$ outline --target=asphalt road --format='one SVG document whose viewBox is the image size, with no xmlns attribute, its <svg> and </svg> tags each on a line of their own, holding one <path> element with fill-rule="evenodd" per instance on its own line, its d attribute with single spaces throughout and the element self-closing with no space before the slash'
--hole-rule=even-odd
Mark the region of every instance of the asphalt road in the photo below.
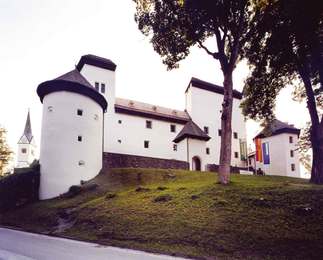
<svg viewBox="0 0 323 260">
<path fill-rule="evenodd" d="M 178 260 L 184 258 L 177 258 L 169 256 L 151 254 L 139 251 L 106 246 L 90 243 L 61 238 L 53 237 L 3 228 L 0 228 L 0 260 L 104 260 L 124 260 L 128 259 L 133 260 Z"/>
</svg>

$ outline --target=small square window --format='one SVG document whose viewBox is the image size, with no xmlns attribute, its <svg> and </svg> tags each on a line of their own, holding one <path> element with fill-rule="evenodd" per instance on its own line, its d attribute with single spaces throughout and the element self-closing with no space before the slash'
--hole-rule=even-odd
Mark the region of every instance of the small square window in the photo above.
<svg viewBox="0 0 323 260">
<path fill-rule="evenodd" d="M 82 160 L 81 159 L 78 163 L 79 166 L 84 166 L 85 164 L 86 163 Z"/>
<path fill-rule="evenodd" d="M 146 120 L 146 128 L 152 129 L 152 121 L 148 120 Z"/>
<path fill-rule="evenodd" d="M 53 106 L 48 106 L 48 111 L 51 112 L 53 111 Z"/>
<path fill-rule="evenodd" d="M 21 152 L 25 154 L 26 152 L 27 154 L 27 149 L 26 148 L 22 148 L 21 151 Z"/>
<path fill-rule="evenodd" d="M 176 132 L 176 125 L 171 124 L 170 127 L 170 131 L 172 132 Z"/>
<path fill-rule="evenodd" d="M 239 153 L 238 152 L 234 152 L 234 157 L 237 158 L 239 157 Z"/>
<path fill-rule="evenodd" d="M 290 150 L 290 157 L 294 157 L 294 151 L 292 150 Z"/>
<path fill-rule="evenodd" d="M 204 127 L 204 131 L 207 135 L 209 132 L 209 127 L 205 126 Z"/>
<path fill-rule="evenodd" d="M 147 141 L 144 141 L 144 148 L 149 148 L 149 141 L 145 140 Z"/>
<path fill-rule="evenodd" d="M 218 136 L 221 136 L 222 132 L 222 130 L 220 129 L 218 129 Z"/>
<path fill-rule="evenodd" d="M 207 147 L 206 150 L 206 154 L 208 154 L 209 156 L 210 152 L 210 148 Z"/>
<path fill-rule="evenodd" d="M 118 124 L 122 124 L 122 120 L 118 120 Z"/>
<path fill-rule="evenodd" d="M 293 143 L 293 137 L 291 136 L 289 136 L 289 143 Z"/>
<path fill-rule="evenodd" d="M 121 139 L 118 139 L 118 143 L 122 144 L 120 143 L 122 143 Z"/>
<path fill-rule="evenodd" d="M 106 88 L 104 83 L 101 83 L 101 93 L 105 93 L 105 90 Z"/>
<path fill-rule="evenodd" d="M 95 87 L 96 91 L 100 92 L 99 91 L 99 82 L 95 82 Z"/>
<path fill-rule="evenodd" d="M 177 151 L 177 144 L 173 144 L 173 151 Z"/>
<path fill-rule="evenodd" d="M 291 164 L 291 171 L 295 171 L 295 164 Z"/>
<path fill-rule="evenodd" d="M 81 142 L 82 142 L 82 136 L 78 136 L 78 141 Z"/>
<path fill-rule="evenodd" d="M 233 133 L 234 139 L 238 139 L 238 133 L 236 132 Z"/>
<path fill-rule="evenodd" d="M 81 109 L 77 109 L 77 114 L 78 116 L 82 116 L 83 114 L 83 110 Z"/>
</svg>

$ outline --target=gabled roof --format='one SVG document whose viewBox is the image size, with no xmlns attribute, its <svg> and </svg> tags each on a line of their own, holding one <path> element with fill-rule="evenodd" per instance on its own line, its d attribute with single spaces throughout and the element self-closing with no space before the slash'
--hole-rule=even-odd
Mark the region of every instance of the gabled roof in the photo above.
<svg viewBox="0 0 323 260">
<path fill-rule="evenodd" d="M 186 124 L 190 119 L 190 118 L 187 112 L 163 107 L 136 101 L 126 99 L 116 98 L 115 109 L 115 113 L 121 113 L 130 115 L 139 116 L 170 122 L 182 124 Z"/>
<path fill-rule="evenodd" d="M 80 73 L 77 69 L 75 69 L 55 79 L 41 83 L 37 89 L 37 93 L 42 103 L 44 97 L 48 94 L 54 92 L 63 91 L 67 91 L 77 93 L 90 98 L 96 102 L 101 106 L 105 112 L 107 108 L 107 102 L 104 96 L 99 93 L 95 89 Z"/>
<path fill-rule="evenodd" d="M 113 71 L 117 70 L 116 69 L 116 64 L 114 63 L 109 59 L 90 54 L 88 54 L 82 56 L 76 67 L 78 71 L 81 71 L 84 65 L 86 64 L 91 65 L 105 69 Z"/>
<path fill-rule="evenodd" d="M 275 119 L 259 133 L 253 138 L 263 138 L 280 134 L 285 133 L 295 134 L 299 135 L 300 133 L 300 129 L 294 127 L 294 126 L 276 119 Z"/>
<path fill-rule="evenodd" d="M 19 141 L 18 144 L 26 143 L 29 144 L 32 142 L 33 136 L 31 127 L 30 112 L 28 111 L 27 117 L 25 125 L 24 132 Z"/>
<path fill-rule="evenodd" d="M 206 90 L 212 92 L 224 95 L 224 88 L 221 86 L 210 83 L 199 79 L 194 77 L 192 77 L 185 92 L 186 93 L 191 86 L 194 87 Z M 236 90 L 233 90 L 233 97 L 237 99 L 242 99 L 242 93 Z"/>
<path fill-rule="evenodd" d="M 195 124 L 192 120 L 191 120 L 187 122 L 183 128 L 178 134 L 173 141 L 173 142 L 178 143 L 184 139 L 187 138 L 197 139 L 199 140 L 208 141 L 211 137 L 206 134 L 203 130 L 201 130 L 199 126 Z"/>
</svg>

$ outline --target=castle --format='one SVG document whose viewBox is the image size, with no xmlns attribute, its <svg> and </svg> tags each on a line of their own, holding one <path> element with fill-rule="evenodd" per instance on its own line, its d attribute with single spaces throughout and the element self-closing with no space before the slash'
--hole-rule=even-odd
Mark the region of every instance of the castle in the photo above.
<svg viewBox="0 0 323 260">
<path fill-rule="evenodd" d="M 43 105 L 40 151 L 40 199 L 47 199 L 55 197 L 68 191 L 69 187 L 94 178 L 103 169 L 126 167 L 158 168 L 175 169 L 187 169 L 199 171 L 216 171 L 218 167 L 221 141 L 221 113 L 224 88 L 195 78 L 190 80 L 185 92 L 185 109 L 182 111 L 115 97 L 116 65 L 111 60 L 92 55 L 82 56 L 75 69 L 57 78 L 42 83 L 38 86 L 37 93 Z M 231 164 L 235 171 L 246 168 L 252 157 L 248 161 L 246 138 L 246 125 L 240 106 L 242 94 L 234 89 L 233 94 L 232 137 L 232 157 Z M 25 130 L 19 145 L 18 159 L 29 165 L 35 147 L 31 131 L 30 118 L 28 114 Z M 285 135 L 293 135 L 296 143 L 300 131 L 292 130 L 276 134 L 283 140 L 290 137 Z M 268 145 L 264 147 L 264 154 L 281 149 L 275 138 L 273 145 L 267 140 Z M 258 157 L 254 166 L 268 169 L 268 160 L 262 164 L 262 158 Z M 280 175 L 287 175 L 286 170 L 288 166 L 272 168 Z M 275 157 L 278 161 L 273 160 L 271 164 L 279 164 L 279 159 Z M 298 155 L 295 151 L 295 161 L 299 160 Z M 295 178 L 299 172 L 298 165 Z M 291 161 L 283 161 L 287 165 Z"/>
<path fill-rule="evenodd" d="M 222 87 L 194 78 L 189 83 L 185 92 L 185 110 L 181 111 L 115 97 L 116 65 L 111 60 L 92 55 L 82 56 L 75 69 L 55 79 L 41 83 L 36 90 L 43 106 L 40 152 L 41 175 L 40 198 L 45 199 L 55 197 L 67 191 L 70 186 L 79 184 L 81 180 L 86 181 L 96 176 L 102 168 L 125 167 L 147 167 L 203 170 L 211 170 L 217 167 L 219 160 L 221 132 L 221 122 L 220 117 L 224 91 Z M 244 118 L 239 107 L 242 97 L 240 92 L 234 91 L 232 127 L 233 131 L 232 152 L 232 166 L 241 167 L 246 167 L 246 130 Z"/>
</svg>

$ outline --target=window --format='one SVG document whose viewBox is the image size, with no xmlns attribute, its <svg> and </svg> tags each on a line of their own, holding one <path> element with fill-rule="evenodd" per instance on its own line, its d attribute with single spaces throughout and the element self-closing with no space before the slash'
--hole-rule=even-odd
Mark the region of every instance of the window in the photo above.
<svg viewBox="0 0 323 260">
<path fill-rule="evenodd" d="M 294 151 L 292 150 L 290 150 L 290 157 L 294 157 Z"/>
<path fill-rule="evenodd" d="M 289 143 L 293 143 L 293 137 L 291 136 L 289 136 Z"/>
<path fill-rule="evenodd" d="M 176 125 L 171 124 L 170 127 L 170 131 L 172 132 L 176 132 Z"/>
<path fill-rule="evenodd" d="M 293 164 L 295 163 L 291 164 L 291 171 L 295 171 L 295 164 Z"/>
<path fill-rule="evenodd" d="M 222 130 L 220 129 L 218 129 L 218 136 L 221 136 L 222 132 Z"/>
<path fill-rule="evenodd" d="M 118 123 L 121 124 L 122 122 L 122 120 L 118 120 Z"/>
<path fill-rule="evenodd" d="M 177 144 L 173 144 L 173 151 L 177 151 Z"/>
<path fill-rule="evenodd" d="M 53 106 L 48 106 L 48 111 L 51 112 L 53 111 Z"/>
<path fill-rule="evenodd" d="M 26 148 L 22 148 L 21 151 L 21 152 L 25 154 L 26 152 L 27 154 L 27 149 Z"/>
<path fill-rule="evenodd" d="M 147 128 L 151 129 L 152 127 L 152 121 L 148 120 L 146 120 L 146 128 Z"/>
<path fill-rule="evenodd" d="M 122 142 L 121 139 L 118 139 L 118 143 L 121 143 Z"/>
<path fill-rule="evenodd" d="M 234 152 L 234 157 L 237 158 L 239 157 L 239 153 L 238 152 Z"/>
<path fill-rule="evenodd" d="M 145 140 L 144 143 L 144 148 L 149 148 L 149 141 Z"/>
<path fill-rule="evenodd" d="M 236 132 L 233 133 L 234 139 L 238 139 L 238 133 Z"/>
<path fill-rule="evenodd" d="M 210 152 L 210 148 L 207 147 L 206 150 L 206 154 L 208 154 L 209 156 Z"/>
<path fill-rule="evenodd" d="M 97 82 L 95 82 L 95 88 L 99 93 L 99 83 Z"/>
<path fill-rule="evenodd" d="M 77 114 L 78 116 L 82 116 L 83 114 L 83 110 L 81 109 L 77 109 Z"/>
<path fill-rule="evenodd" d="M 204 126 L 204 131 L 207 135 L 209 132 L 209 128 L 206 126 Z"/>
<path fill-rule="evenodd" d="M 105 93 L 105 88 L 106 90 L 105 85 L 104 83 L 101 83 L 101 93 Z"/>
<path fill-rule="evenodd" d="M 82 160 L 81 159 L 78 163 L 79 166 L 84 166 L 85 164 L 86 163 Z"/>
<path fill-rule="evenodd" d="M 81 142 L 82 142 L 82 136 L 78 136 L 78 141 Z"/>
</svg>

